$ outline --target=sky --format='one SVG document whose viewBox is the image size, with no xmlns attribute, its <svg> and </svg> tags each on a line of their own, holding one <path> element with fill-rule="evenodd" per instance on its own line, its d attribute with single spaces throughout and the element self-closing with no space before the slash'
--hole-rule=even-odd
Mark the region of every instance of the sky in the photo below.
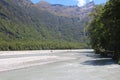
<svg viewBox="0 0 120 80">
<path fill-rule="evenodd" d="M 79 7 L 82 6 L 91 1 L 94 1 L 96 5 L 97 4 L 101 4 L 106 2 L 108 0 L 30 0 L 34 3 L 36 3 L 40 1 L 44 1 L 48 2 L 52 4 L 60 4 L 70 6 L 74 6 L 78 5 Z"/>
</svg>

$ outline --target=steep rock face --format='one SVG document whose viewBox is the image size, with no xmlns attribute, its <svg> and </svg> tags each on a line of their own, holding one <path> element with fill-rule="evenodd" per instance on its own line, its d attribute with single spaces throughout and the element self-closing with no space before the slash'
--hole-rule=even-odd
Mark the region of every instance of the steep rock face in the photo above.
<svg viewBox="0 0 120 80">
<path fill-rule="evenodd" d="M 79 17 L 81 19 L 86 18 L 84 17 L 88 16 L 89 13 L 93 11 L 95 5 L 93 1 L 89 3 L 82 7 L 72 6 L 65 6 L 57 4 L 51 5 L 48 3 L 44 1 L 41 1 L 38 3 L 34 5 L 41 10 L 47 11 L 58 16 L 73 17 Z"/>
</svg>

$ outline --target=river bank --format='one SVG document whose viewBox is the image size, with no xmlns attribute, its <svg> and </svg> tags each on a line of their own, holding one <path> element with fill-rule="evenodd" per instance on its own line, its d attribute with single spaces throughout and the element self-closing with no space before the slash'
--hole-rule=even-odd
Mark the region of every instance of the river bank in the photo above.
<svg viewBox="0 0 120 80">
<path fill-rule="evenodd" d="M 84 49 L 82 50 L 44 50 L 28 51 L 0 51 L 0 72 L 5 71 L 17 69 L 28 67 L 37 65 L 41 65 L 49 63 L 53 63 L 54 62 L 67 60 L 71 59 L 75 59 L 71 57 L 61 57 L 53 55 L 51 54 L 57 53 L 61 53 L 65 52 L 63 53 L 74 51 L 80 51 L 82 52 L 87 50 Z M 90 51 L 92 51 L 91 49 Z"/>
<path fill-rule="evenodd" d="M 21 52 L 12 51 L 5 53 L 7 52 L 0 52 L 0 70 L 1 68 L 0 76 L 0 80 L 89 80 L 87 79 L 94 80 L 119 80 L 120 78 L 119 73 L 120 75 L 120 65 L 119 65 L 114 61 L 110 58 L 104 58 L 97 54 L 94 54 L 93 50 L 54 50 L 49 50 L 47 51 L 19 51 Z"/>
</svg>

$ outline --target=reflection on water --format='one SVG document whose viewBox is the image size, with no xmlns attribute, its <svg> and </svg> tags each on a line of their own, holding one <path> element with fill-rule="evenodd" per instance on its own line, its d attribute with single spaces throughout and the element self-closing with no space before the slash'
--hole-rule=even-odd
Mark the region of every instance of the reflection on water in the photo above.
<svg viewBox="0 0 120 80">
<path fill-rule="evenodd" d="M 100 58 L 100 56 L 98 55 L 93 54 L 93 52 L 87 51 L 70 51 L 64 52 L 64 51 L 60 53 L 47 54 L 49 53 L 43 54 L 46 55 L 52 56 L 67 57 L 72 57 L 76 59 L 71 59 L 63 61 L 60 61 L 43 65 L 37 66 L 35 66 L 27 68 L 16 70 L 9 71 L 5 72 L 1 72 L 0 75 L 0 80 L 119 80 L 120 78 L 119 73 L 120 75 L 120 66 L 115 63 L 112 59 L 108 58 Z M 40 54 L 32 54 L 35 56 L 40 56 Z M 33 56 L 31 55 L 24 55 L 27 56 Z M 18 56 L 13 56 L 16 57 L 20 57 Z M 9 57 L 8 55 L 7 57 Z"/>
</svg>

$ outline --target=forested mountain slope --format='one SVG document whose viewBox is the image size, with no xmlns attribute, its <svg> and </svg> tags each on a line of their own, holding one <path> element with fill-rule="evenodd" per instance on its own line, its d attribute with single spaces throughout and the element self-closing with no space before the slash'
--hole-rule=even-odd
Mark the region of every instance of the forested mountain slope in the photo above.
<svg viewBox="0 0 120 80">
<path fill-rule="evenodd" d="M 0 44 L 2 48 L 3 46 L 3 41 L 6 45 L 6 41 L 8 45 L 8 43 L 15 42 L 15 44 L 20 41 L 19 45 L 20 44 L 23 43 L 23 44 L 30 41 L 31 42 L 32 40 L 32 43 L 36 42 L 36 41 L 44 43 L 41 41 L 56 41 L 56 43 L 60 41 L 63 42 L 82 42 L 84 41 L 83 36 L 83 31 L 85 24 L 88 20 L 87 16 L 81 20 L 79 17 L 75 17 L 59 16 L 52 13 L 48 11 L 44 10 L 43 10 L 39 8 L 29 0 L 0 0 L 0 42 L 1 40 Z M 89 14 L 91 12 L 93 8 L 90 8 Z M 7 47 L 9 48 L 10 43 Z"/>
</svg>

